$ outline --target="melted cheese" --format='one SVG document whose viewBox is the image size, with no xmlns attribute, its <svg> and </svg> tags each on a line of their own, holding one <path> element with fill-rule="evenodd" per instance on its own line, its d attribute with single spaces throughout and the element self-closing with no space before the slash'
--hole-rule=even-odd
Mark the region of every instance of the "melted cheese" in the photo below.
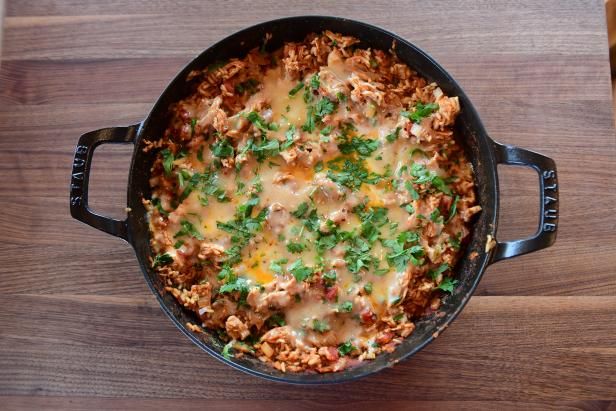
<svg viewBox="0 0 616 411">
<path fill-rule="evenodd" d="M 394 238 L 398 231 L 389 227 L 393 223 L 403 228 L 411 216 L 395 201 L 385 201 L 385 195 L 394 195 L 391 183 L 363 184 L 356 193 L 348 191 L 339 199 L 325 197 L 314 200 L 311 196 L 319 186 L 317 178 L 325 178 L 325 172 L 315 177 L 315 170 L 298 162 L 287 165 L 282 157 L 275 157 L 259 165 L 253 158 L 244 164 L 241 172 L 220 172 L 215 183 L 226 192 L 232 201 L 220 202 L 209 196 L 207 206 L 202 205 L 198 191 L 192 192 L 170 216 L 166 234 L 171 239 L 181 228 L 181 220 L 187 220 L 193 224 L 206 241 L 228 247 L 232 244 L 230 234 L 218 228 L 216 223 L 234 220 L 238 206 L 249 198 L 246 189 L 238 192 L 238 186 L 251 187 L 257 178 L 263 189 L 258 194 L 260 201 L 255 213 L 265 207 L 276 205 L 284 209 L 279 216 L 270 216 L 262 228 L 241 251 L 242 261 L 233 269 L 254 284 L 266 285 L 278 281 L 278 275 L 269 267 L 275 262 L 286 269 L 300 258 L 306 266 L 314 266 L 319 260 L 314 246 L 316 235 L 306 228 L 303 221 L 290 215 L 304 202 L 315 208 L 322 222 L 340 212 L 343 202 L 353 199 L 359 200 L 354 204 L 366 201 L 367 207 L 387 207 L 388 224 L 380 228 L 382 238 Z M 344 260 L 345 245 L 338 245 L 334 249 L 325 251 L 321 257 L 325 270 L 335 269 L 337 273 L 337 302 L 327 301 L 313 293 L 308 293 L 284 311 L 286 321 L 301 344 L 316 344 L 323 338 L 329 346 L 357 339 L 371 340 L 377 330 L 368 331 L 358 320 L 359 309 L 369 309 L 379 315 L 385 314 L 389 306 L 400 293 L 399 285 L 400 275 L 393 268 L 385 274 L 377 275 L 370 271 L 353 274 L 339 261 Z M 322 138 L 318 128 L 310 137 L 300 129 L 306 121 L 308 108 L 302 97 L 303 89 L 291 97 L 289 93 L 298 83 L 284 77 L 281 68 L 277 67 L 266 71 L 259 91 L 250 98 L 246 106 L 253 107 L 259 102 L 264 102 L 269 109 L 262 113 L 266 121 L 278 124 L 278 130 L 268 131 L 268 137 L 284 141 L 286 131 L 294 125 L 304 140 L 314 142 Z M 366 168 L 375 173 L 395 172 L 408 163 L 414 146 L 401 138 L 389 143 L 386 137 L 396 129 L 397 119 L 379 114 L 374 105 L 370 103 L 355 109 L 368 118 L 356 123 L 356 135 L 379 141 L 379 148 L 369 157 L 364 159 Z M 321 87 L 330 98 L 339 90 L 346 90 L 345 85 L 351 73 L 340 57 L 332 52 L 327 66 L 320 69 Z M 347 217 L 338 223 L 340 230 L 358 233 L 361 222 L 357 215 L 348 210 Z M 192 151 L 186 158 L 176 160 L 175 165 L 194 171 L 204 171 L 204 166 Z M 387 267 L 387 250 L 376 240 L 369 253 L 378 260 L 380 268 Z M 354 114 L 346 103 L 340 103 L 332 116 L 334 122 L 339 120 L 346 121 Z M 321 335 L 311 328 L 315 319 L 329 324 L 332 332 Z M 354 301 L 353 313 L 341 313 L 337 311 L 338 304 L 345 301 Z M 291 242 L 302 245 L 306 248 L 299 253 L 288 249 Z M 203 152 L 207 165 L 214 160 L 208 146 Z M 364 297 L 363 286 L 372 282 L 372 293 Z M 415 161 L 425 164 L 430 160 L 416 155 Z M 175 249 L 167 249 L 173 257 L 176 253 Z M 330 159 L 327 155 L 320 159 L 325 162 Z M 332 132 L 331 140 L 337 136 Z"/>
<path fill-rule="evenodd" d="M 289 91 L 293 89 L 298 83 L 282 76 L 281 67 L 272 69 L 268 70 L 264 77 L 261 90 L 251 98 L 257 100 L 263 99 L 270 104 L 272 113 L 272 120 L 282 126 L 285 130 L 291 124 L 296 126 L 300 126 L 306 122 L 307 107 L 302 97 L 302 89 L 293 96 L 289 96 Z"/>
</svg>

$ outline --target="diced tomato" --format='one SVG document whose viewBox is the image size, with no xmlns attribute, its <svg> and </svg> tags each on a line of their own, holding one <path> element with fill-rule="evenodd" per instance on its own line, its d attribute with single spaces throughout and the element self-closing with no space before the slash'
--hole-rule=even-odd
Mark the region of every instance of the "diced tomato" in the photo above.
<svg viewBox="0 0 616 411">
<path fill-rule="evenodd" d="M 337 348 L 335 347 L 327 347 L 327 354 L 326 356 L 327 360 L 331 361 L 333 362 L 338 360 L 339 358 L 339 353 Z"/>
<path fill-rule="evenodd" d="M 325 297 L 329 302 L 334 301 L 337 299 L 338 287 L 334 285 L 334 286 L 327 288 L 326 291 Z"/>
<path fill-rule="evenodd" d="M 367 324 L 371 324 L 375 322 L 376 320 L 376 314 L 371 311 L 370 309 L 366 308 L 360 314 L 360 316 L 362 323 Z"/>
</svg>

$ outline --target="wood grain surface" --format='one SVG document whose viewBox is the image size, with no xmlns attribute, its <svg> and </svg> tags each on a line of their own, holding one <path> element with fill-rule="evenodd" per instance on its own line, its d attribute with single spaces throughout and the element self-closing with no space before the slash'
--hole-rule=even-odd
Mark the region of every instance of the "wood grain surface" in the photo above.
<svg viewBox="0 0 616 411">
<path fill-rule="evenodd" d="M 282 2 L 266 0 L 217 2 L 165 0 L 11 0 L 6 3 L 0 75 L 0 280 L 0 409 L 196 409 L 307 410 L 348 406 L 358 409 L 561 409 L 616 410 L 616 327 L 616 142 L 613 123 L 610 73 L 603 1 L 529 1 L 521 2 L 472 1 L 338 1 Z M 145 284 L 130 245 L 71 219 L 68 210 L 68 183 L 74 147 L 80 134 L 100 127 L 129 124 L 142 120 L 170 78 L 197 53 L 222 38 L 248 25 L 284 15 L 327 14 L 359 19 L 396 32 L 429 52 L 458 80 L 476 106 L 489 133 L 496 140 L 541 152 L 557 160 L 562 210 L 557 242 L 552 248 L 490 266 L 472 300 L 457 321 L 432 344 L 410 360 L 363 380 L 334 386 L 302 387 L 266 382 L 231 369 L 198 350 L 166 319 Z M 520 238 L 534 231 L 537 222 L 538 194 L 536 173 L 526 169 L 500 167 L 503 200 L 498 239 Z M 103 148 L 95 154 L 90 198 L 96 211 L 122 218 L 130 153 L 129 147 Z"/>
</svg>

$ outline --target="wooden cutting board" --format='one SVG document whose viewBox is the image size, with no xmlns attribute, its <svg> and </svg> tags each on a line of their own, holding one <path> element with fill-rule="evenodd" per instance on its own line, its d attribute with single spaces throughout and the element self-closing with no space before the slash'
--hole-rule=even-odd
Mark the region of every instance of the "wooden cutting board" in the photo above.
<svg viewBox="0 0 616 411">
<path fill-rule="evenodd" d="M 24 408 L 201 409 L 207 405 L 233 410 L 312 409 L 319 405 L 333 408 L 352 403 L 355 409 L 452 409 L 615 408 L 608 400 L 616 398 L 616 141 L 614 133 L 605 17 L 603 1 L 460 2 L 456 1 L 284 2 L 266 0 L 221 2 L 148 0 L 123 1 L 47 0 L 15 0 L 6 2 L 0 69 L 0 342 L 0 408 Z M 561 196 L 558 240 L 552 248 L 490 266 L 475 295 L 459 319 L 431 345 L 408 361 L 364 380 L 335 386 L 303 387 L 271 383 L 236 372 L 195 348 L 164 316 L 143 280 L 130 246 L 71 219 L 68 212 L 68 183 L 74 147 L 80 134 L 100 127 L 131 124 L 142 119 L 172 76 L 192 57 L 216 41 L 248 25 L 285 15 L 324 14 L 355 18 L 393 30 L 433 55 L 461 84 L 474 103 L 493 139 L 541 152 L 557 161 Z M 521 238 L 535 231 L 538 210 L 538 178 L 532 170 L 500 167 L 503 199 L 498 239 Z M 128 146 L 98 149 L 93 166 L 91 205 L 100 212 L 122 218 L 130 152 Z"/>
</svg>

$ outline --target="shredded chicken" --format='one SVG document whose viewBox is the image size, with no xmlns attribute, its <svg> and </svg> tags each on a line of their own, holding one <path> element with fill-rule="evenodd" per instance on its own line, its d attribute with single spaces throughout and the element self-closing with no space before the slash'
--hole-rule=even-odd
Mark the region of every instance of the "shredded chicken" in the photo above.
<svg viewBox="0 0 616 411">
<path fill-rule="evenodd" d="M 480 212 L 472 169 L 453 128 L 461 109 L 458 96 L 447 96 L 437 84 L 428 82 L 395 55 L 395 44 L 387 51 L 358 46 L 359 39 L 327 31 L 288 43 L 268 54 L 254 48 L 244 56 L 196 70 L 187 75 L 189 94 L 170 106 L 168 126 L 162 136 L 150 136 L 143 149 L 155 156 L 150 172 L 151 197 L 142 200 L 149 217 L 152 268 L 157 272 L 167 292 L 195 318 L 186 324 L 187 329 L 227 343 L 224 355 L 251 355 L 283 372 L 336 372 L 393 350 L 415 331 L 417 321 L 427 314 L 437 315 L 446 294 L 458 292 L 455 268 L 471 235 L 473 217 Z M 497 244 L 489 235 L 484 246 L 487 253 Z M 270 34 L 263 41 L 269 45 L 274 39 Z"/>
</svg>

